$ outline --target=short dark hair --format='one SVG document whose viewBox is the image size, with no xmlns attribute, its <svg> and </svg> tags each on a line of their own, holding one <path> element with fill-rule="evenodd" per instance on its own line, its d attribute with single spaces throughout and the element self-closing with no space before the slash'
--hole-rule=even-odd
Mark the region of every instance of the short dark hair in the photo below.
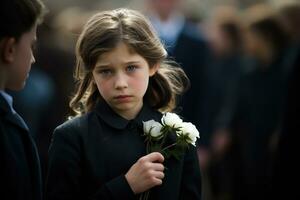
<svg viewBox="0 0 300 200">
<path fill-rule="evenodd" d="M 270 16 L 252 23 L 251 25 L 250 23 L 250 30 L 251 30 L 257 33 L 261 36 L 272 45 L 276 52 L 279 52 L 285 48 L 289 42 L 289 38 L 287 33 L 286 31 L 280 22 L 277 17 L 271 16 Z"/>
<path fill-rule="evenodd" d="M 0 11 L 1 15 L 0 20 L 0 39 L 7 37 L 13 37 L 18 40 L 22 34 L 30 30 L 36 22 L 41 22 L 46 10 L 44 4 L 39 0 L 0 0 Z"/>
<path fill-rule="evenodd" d="M 225 23 L 221 23 L 220 27 L 223 32 L 227 37 L 230 41 L 235 49 L 239 49 L 239 48 L 241 45 L 242 41 L 241 30 L 239 26 L 236 22 L 223 22 Z"/>
</svg>

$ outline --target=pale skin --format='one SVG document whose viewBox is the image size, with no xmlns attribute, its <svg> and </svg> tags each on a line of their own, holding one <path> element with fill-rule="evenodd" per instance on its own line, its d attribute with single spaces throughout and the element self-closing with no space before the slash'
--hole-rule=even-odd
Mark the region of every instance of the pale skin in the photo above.
<svg viewBox="0 0 300 200">
<path fill-rule="evenodd" d="M 34 25 L 29 31 L 22 34 L 18 40 L 13 37 L 5 37 L 1 39 L 0 44 L 1 51 L 0 68 L 0 90 L 8 89 L 16 91 L 23 89 L 27 78 L 28 78 L 31 67 L 35 60 L 32 49 L 36 41 L 36 32 L 37 24 Z"/>
<path fill-rule="evenodd" d="M 158 69 L 158 64 L 150 67 L 144 58 L 130 49 L 125 43 L 120 42 L 114 49 L 101 55 L 98 59 L 93 70 L 93 80 L 103 98 L 116 113 L 128 120 L 134 119 L 141 109 L 143 105 L 143 97 L 148 87 L 149 77 L 154 75 Z M 157 152 L 154 152 L 140 158 L 129 170 L 125 175 L 125 177 L 133 192 L 136 194 L 144 192 L 155 186 L 162 184 L 162 180 L 164 177 L 164 168 L 163 164 L 164 158 L 162 154 Z"/>
<path fill-rule="evenodd" d="M 163 164 L 164 158 L 161 153 L 155 152 L 154 152 L 140 158 L 130 169 L 126 174 L 125 176 L 131 188 L 135 194 L 141 193 L 155 186 L 160 185 L 162 184 L 162 180 L 164 177 L 164 168 Z"/>
</svg>

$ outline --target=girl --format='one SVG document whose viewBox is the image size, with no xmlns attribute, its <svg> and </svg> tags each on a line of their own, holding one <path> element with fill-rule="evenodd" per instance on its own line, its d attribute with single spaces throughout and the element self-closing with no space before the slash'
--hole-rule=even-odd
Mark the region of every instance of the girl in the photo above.
<svg viewBox="0 0 300 200">
<path fill-rule="evenodd" d="M 146 151 L 141 122 L 153 119 L 159 122 L 162 116 L 161 112 L 172 110 L 175 106 L 175 98 L 184 91 L 189 82 L 184 72 L 178 67 L 172 66 L 165 61 L 166 52 L 148 21 L 145 17 L 136 11 L 124 9 L 117 9 L 96 14 L 86 24 L 78 40 L 76 49 L 77 65 L 75 75 L 79 85 L 76 93 L 70 103 L 70 107 L 77 113 L 75 117 L 55 129 L 49 152 L 49 162 L 47 180 L 47 196 L 49 200 L 56 199 L 72 200 L 81 199 L 137 199 L 141 193 L 151 189 L 150 199 L 200 199 L 201 191 L 201 180 L 196 151 L 194 147 L 189 148 L 180 161 L 173 158 L 165 159 L 162 154 L 156 152 L 145 155 Z M 164 170 L 165 166 L 169 170 Z"/>
</svg>

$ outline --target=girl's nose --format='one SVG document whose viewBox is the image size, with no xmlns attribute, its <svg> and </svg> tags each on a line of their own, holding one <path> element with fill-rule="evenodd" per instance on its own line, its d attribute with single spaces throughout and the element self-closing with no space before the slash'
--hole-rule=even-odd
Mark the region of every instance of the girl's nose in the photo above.
<svg viewBox="0 0 300 200">
<path fill-rule="evenodd" d="M 121 74 L 120 74 L 116 76 L 115 84 L 115 88 L 118 89 L 123 89 L 128 87 L 127 80 L 126 76 Z"/>
</svg>

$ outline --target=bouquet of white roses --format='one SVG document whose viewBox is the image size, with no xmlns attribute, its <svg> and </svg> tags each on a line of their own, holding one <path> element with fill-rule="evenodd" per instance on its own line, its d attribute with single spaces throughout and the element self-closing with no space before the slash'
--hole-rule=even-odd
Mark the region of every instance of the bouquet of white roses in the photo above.
<svg viewBox="0 0 300 200">
<path fill-rule="evenodd" d="M 184 154 L 185 149 L 189 147 L 190 144 L 196 146 L 197 138 L 200 138 L 199 133 L 196 127 L 192 123 L 188 122 L 184 122 L 179 116 L 174 113 L 167 112 L 163 116 L 160 123 L 154 120 L 150 120 L 143 123 L 143 129 L 146 143 L 146 147 L 147 153 L 155 152 L 159 152 L 163 154 L 165 158 L 169 158 L 169 157 L 173 156 L 177 159 L 180 159 L 180 156 Z M 141 195 L 140 200 L 148 199 L 149 191 Z"/>
</svg>

